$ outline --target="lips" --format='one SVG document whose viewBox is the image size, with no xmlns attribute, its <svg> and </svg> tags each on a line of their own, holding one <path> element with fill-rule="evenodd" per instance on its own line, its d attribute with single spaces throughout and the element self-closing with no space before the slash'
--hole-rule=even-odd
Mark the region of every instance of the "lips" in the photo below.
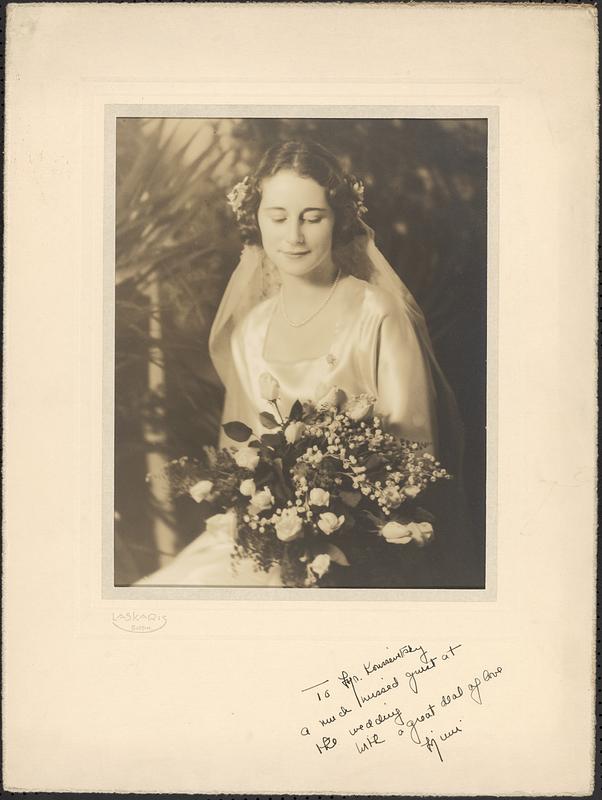
<svg viewBox="0 0 602 800">
<path fill-rule="evenodd" d="M 309 251 L 296 252 L 292 252 L 282 251 L 284 254 L 290 257 L 299 257 L 305 255 L 309 253 Z"/>
</svg>

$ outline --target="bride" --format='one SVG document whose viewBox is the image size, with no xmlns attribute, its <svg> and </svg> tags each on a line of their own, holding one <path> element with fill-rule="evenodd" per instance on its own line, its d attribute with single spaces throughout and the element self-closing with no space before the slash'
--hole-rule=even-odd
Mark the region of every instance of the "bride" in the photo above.
<svg viewBox="0 0 602 800">
<path fill-rule="evenodd" d="M 266 152 L 257 169 L 227 195 L 237 219 L 245 245 L 241 259 L 227 287 L 210 334 L 211 357 L 225 388 L 223 421 L 240 420 L 259 435 L 265 432 L 258 415 L 267 408 L 259 378 L 267 372 L 279 383 L 281 409 L 285 417 L 296 399 L 318 400 L 334 387 L 341 387 L 350 396 L 364 393 L 377 397 L 375 409 L 391 433 L 410 440 L 430 443 L 428 448 L 453 474 L 460 475 L 461 430 L 454 397 L 435 359 L 422 312 L 398 276 L 375 246 L 373 232 L 364 224 L 363 186 L 357 179 L 344 173 L 335 157 L 319 144 L 293 141 L 275 145 Z M 205 530 L 167 566 L 139 581 L 137 585 L 175 586 L 282 585 L 278 566 L 268 573 L 256 572 L 249 561 L 232 566 L 230 557 L 237 525 L 233 513 L 210 517 Z M 220 446 L 234 446 L 222 430 Z M 362 585 L 370 586 L 369 575 Z"/>
</svg>

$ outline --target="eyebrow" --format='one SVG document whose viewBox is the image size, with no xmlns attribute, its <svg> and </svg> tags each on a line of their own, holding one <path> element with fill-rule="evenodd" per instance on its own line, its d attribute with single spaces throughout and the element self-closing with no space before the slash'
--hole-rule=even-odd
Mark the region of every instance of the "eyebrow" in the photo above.
<svg viewBox="0 0 602 800">
<path fill-rule="evenodd" d="M 312 212 L 327 212 L 327 208 L 310 207 L 302 209 L 301 213 Z M 283 207 L 269 207 L 264 210 L 269 211 L 287 211 L 287 209 Z"/>
</svg>

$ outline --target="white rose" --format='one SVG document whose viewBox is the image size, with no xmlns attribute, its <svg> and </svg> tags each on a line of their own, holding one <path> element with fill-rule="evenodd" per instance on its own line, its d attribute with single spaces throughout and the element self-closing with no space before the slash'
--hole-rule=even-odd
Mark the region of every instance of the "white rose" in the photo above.
<svg viewBox="0 0 602 800">
<path fill-rule="evenodd" d="M 253 479 L 246 479 L 241 482 L 239 489 L 240 493 L 245 496 L 252 497 L 256 491 L 256 487 L 255 483 Z"/>
<path fill-rule="evenodd" d="M 394 508 L 398 507 L 402 501 L 402 497 L 398 489 L 394 486 L 390 486 L 385 489 L 383 493 L 386 500 L 389 505 Z"/>
<path fill-rule="evenodd" d="M 413 498 L 417 496 L 420 492 L 420 487 L 413 485 L 408 485 L 403 488 L 403 492 L 407 497 Z"/>
<path fill-rule="evenodd" d="M 248 447 L 242 447 L 235 452 L 234 457 L 235 462 L 239 467 L 254 470 L 259 462 L 259 453 L 256 448 Z"/>
<path fill-rule="evenodd" d="M 309 565 L 309 567 L 319 578 L 323 576 L 329 569 L 331 560 L 329 555 L 325 554 L 318 554 Z"/>
<path fill-rule="evenodd" d="M 189 490 L 189 492 L 193 499 L 198 503 L 209 498 L 210 495 L 213 488 L 213 483 L 208 480 L 201 480 L 192 486 Z"/>
<path fill-rule="evenodd" d="M 410 525 L 405 525 L 395 521 L 391 521 L 382 527 L 381 533 L 388 542 L 398 544 L 406 544 L 412 541 L 413 535 Z"/>
<path fill-rule="evenodd" d="M 249 508 L 252 512 L 257 513 L 264 511 L 271 507 L 274 503 L 274 497 L 268 487 L 265 487 L 264 489 L 254 494 Z"/>
<path fill-rule="evenodd" d="M 325 394 L 319 396 L 319 405 L 323 407 L 334 408 L 338 408 L 345 402 L 346 396 L 344 392 L 336 386 L 333 386 L 327 389 Z"/>
<path fill-rule="evenodd" d="M 259 376 L 259 383 L 260 393 L 263 399 L 273 402 L 279 398 L 280 394 L 280 387 L 278 382 L 270 373 L 264 372 Z"/>
<path fill-rule="evenodd" d="M 339 529 L 343 524 L 345 519 L 344 515 L 337 517 L 333 512 L 326 512 L 321 514 L 317 524 L 320 529 L 326 534 L 329 535 Z"/>
<path fill-rule="evenodd" d="M 345 412 L 349 418 L 355 421 L 360 421 L 371 415 L 373 411 L 374 399 L 361 395 L 350 399 L 345 409 Z"/>
<path fill-rule="evenodd" d="M 294 540 L 300 536 L 303 528 L 303 523 L 296 510 L 291 508 L 284 509 L 275 526 L 277 537 L 282 541 L 286 542 Z"/>
<path fill-rule="evenodd" d="M 309 501 L 311 505 L 316 506 L 328 506 L 330 498 L 329 492 L 324 490 L 320 488 L 313 488 L 310 492 L 309 497 Z"/>
<path fill-rule="evenodd" d="M 421 522 L 419 523 L 413 523 L 411 527 L 413 528 L 413 537 L 419 546 L 423 546 L 433 537 L 434 533 L 433 526 L 428 522 Z"/>
<path fill-rule="evenodd" d="M 302 436 L 305 430 L 305 424 L 299 421 L 289 422 L 284 432 L 286 441 L 290 444 L 294 444 L 298 442 Z"/>
</svg>

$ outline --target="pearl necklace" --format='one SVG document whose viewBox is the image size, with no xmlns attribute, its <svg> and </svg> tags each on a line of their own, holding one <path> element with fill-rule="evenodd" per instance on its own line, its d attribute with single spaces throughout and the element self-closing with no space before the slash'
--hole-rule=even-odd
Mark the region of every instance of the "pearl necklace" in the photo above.
<svg viewBox="0 0 602 800">
<path fill-rule="evenodd" d="M 304 326 L 312 320 L 327 306 L 335 291 L 341 276 L 341 271 L 339 270 L 327 296 L 321 305 L 306 318 L 299 322 L 293 322 L 288 315 L 285 307 L 283 287 L 281 285 L 280 294 L 280 305 L 283 316 L 286 322 L 292 327 L 296 328 Z"/>
</svg>

